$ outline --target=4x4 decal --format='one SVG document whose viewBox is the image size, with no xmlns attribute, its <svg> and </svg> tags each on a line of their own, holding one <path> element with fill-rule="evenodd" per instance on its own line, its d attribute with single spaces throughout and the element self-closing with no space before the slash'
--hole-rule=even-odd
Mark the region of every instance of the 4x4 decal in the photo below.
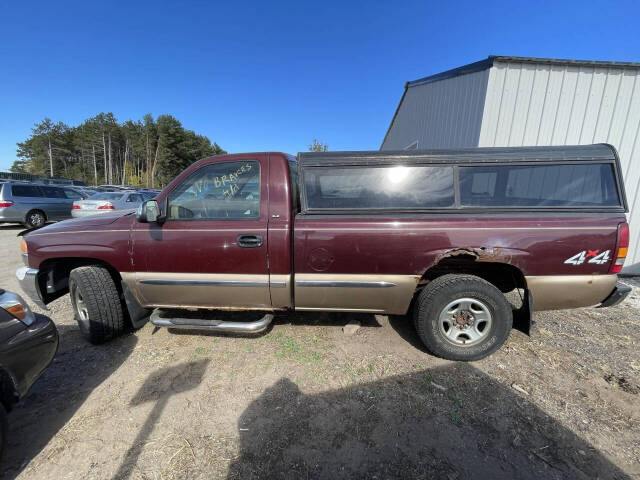
<svg viewBox="0 0 640 480">
<path fill-rule="evenodd" d="M 600 253 L 600 250 L 584 250 L 580 252 L 569 258 L 564 261 L 565 264 L 580 265 L 587 261 L 587 263 L 592 263 L 601 265 L 609 262 L 610 258 L 610 250 L 607 250 Z"/>
</svg>

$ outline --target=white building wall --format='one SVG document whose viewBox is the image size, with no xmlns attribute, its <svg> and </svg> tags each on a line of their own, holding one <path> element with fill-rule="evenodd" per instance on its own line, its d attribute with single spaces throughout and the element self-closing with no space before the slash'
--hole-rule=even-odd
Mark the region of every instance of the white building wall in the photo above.
<svg viewBox="0 0 640 480">
<path fill-rule="evenodd" d="M 565 66 L 512 62 L 497 62 L 489 69 L 487 92 L 477 146 L 505 146 L 566 145 L 600 143 L 610 143 L 617 149 L 621 161 L 630 211 L 629 216 L 631 243 L 624 273 L 640 274 L 640 204 L 638 200 L 640 179 L 640 84 L 640 68 Z M 467 145 L 457 144 L 452 146 L 458 147 Z"/>
<path fill-rule="evenodd" d="M 403 150 L 417 140 L 419 149 L 438 148 L 472 147 L 477 145 L 482 118 L 487 83 L 489 75 L 489 69 L 415 86 L 408 88 L 391 127 L 382 145 L 380 150 Z"/>
</svg>

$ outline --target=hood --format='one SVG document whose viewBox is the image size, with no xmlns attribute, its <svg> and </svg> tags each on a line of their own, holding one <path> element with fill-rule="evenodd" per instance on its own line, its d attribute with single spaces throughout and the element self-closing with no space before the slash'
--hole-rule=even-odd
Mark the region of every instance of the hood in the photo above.
<svg viewBox="0 0 640 480">
<path fill-rule="evenodd" d="M 133 216 L 135 213 L 135 209 L 129 210 L 116 210 L 112 212 L 105 213 L 94 216 L 75 218 L 66 220 L 51 224 L 37 230 L 39 233 L 43 233 L 64 230 L 81 230 L 87 227 L 91 227 L 109 225 L 126 216 Z"/>
</svg>

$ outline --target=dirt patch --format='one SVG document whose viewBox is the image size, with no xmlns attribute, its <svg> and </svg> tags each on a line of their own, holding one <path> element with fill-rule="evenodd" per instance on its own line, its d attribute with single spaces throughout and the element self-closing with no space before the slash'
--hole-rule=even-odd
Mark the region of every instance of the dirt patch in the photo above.
<svg viewBox="0 0 640 480">
<path fill-rule="evenodd" d="M 333 478 L 572 478 L 640 478 L 640 409 L 637 388 L 640 383 L 639 329 L 634 297 L 616 308 L 535 313 L 532 338 L 514 330 L 505 346 L 490 358 L 470 364 L 445 361 L 426 354 L 407 318 L 366 315 L 301 314 L 278 317 L 270 330 L 256 336 L 185 334 L 149 326 L 99 347 L 87 344 L 79 334 L 66 296 L 53 303 L 49 312 L 60 332 L 60 347 L 56 359 L 20 405 L 9 416 L 9 444 L 0 471 L 4 479 L 86 479 Z M 0 229 L 0 273 L 7 289 L 19 289 L 12 273 L 20 265 L 18 229 Z M 353 319 L 362 325 L 353 335 L 345 335 L 340 328 Z"/>
</svg>

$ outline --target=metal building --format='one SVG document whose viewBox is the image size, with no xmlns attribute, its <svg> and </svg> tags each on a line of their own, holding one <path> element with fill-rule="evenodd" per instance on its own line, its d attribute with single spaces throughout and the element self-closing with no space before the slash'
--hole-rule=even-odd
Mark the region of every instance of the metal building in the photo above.
<svg viewBox="0 0 640 480">
<path fill-rule="evenodd" d="M 640 204 L 639 200 L 640 168 L 640 63 L 568 60 L 516 57 L 491 56 L 484 60 L 407 83 L 403 95 L 383 141 L 381 150 L 500 146 L 564 145 L 607 143 L 614 145 L 620 156 L 630 210 L 631 243 L 624 273 L 640 274 Z"/>
</svg>

